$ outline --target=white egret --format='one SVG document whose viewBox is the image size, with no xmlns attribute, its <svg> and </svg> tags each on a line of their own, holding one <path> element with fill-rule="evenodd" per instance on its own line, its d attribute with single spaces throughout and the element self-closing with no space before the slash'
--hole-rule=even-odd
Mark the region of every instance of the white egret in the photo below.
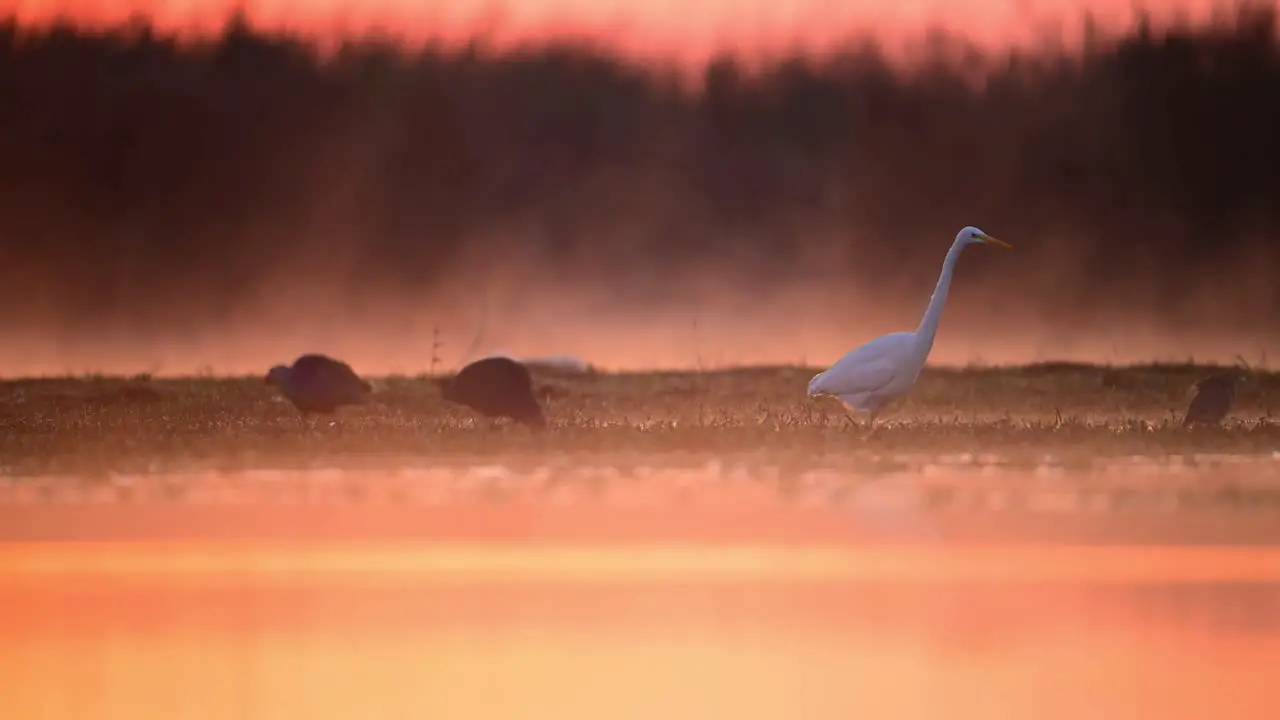
<svg viewBox="0 0 1280 720">
<path fill-rule="evenodd" d="M 834 396 L 852 411 L 868 412 L 872 428 L 878 412 L 891 401 L 906 394 L 913 386 L 931 350 L 950 286 L 954 268 L 964 248 L 973 244 L 987 244 L 1008 249 L 1013 247 L 970 225 L 959 232 L 944 261 L 940 277 L 918 329 L 913 332 L 896 332 L 876 338 L 850 351 L 827 370 L 814 376 L 808 386 L 808 395 L 812 397 L 822 395 Z"/>
</svg>

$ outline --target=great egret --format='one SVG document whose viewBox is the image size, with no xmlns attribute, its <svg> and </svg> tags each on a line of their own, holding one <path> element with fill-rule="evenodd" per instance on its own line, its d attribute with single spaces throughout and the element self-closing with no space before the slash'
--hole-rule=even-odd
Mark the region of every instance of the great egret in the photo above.
<svg viewBox="0 0 1280 720">
<path fill-rule="evenodd" d="M 1230 411 L 1234 402 L 1237 386 L 1244 378 L 1240 371 L 1232 369 L 1200 379 L 1194 385 L 1194 394 L 1187 407 L 1181 426 L 1186 427 L 1198 424 L 1203 425 L 1219 425 Z"/>
<path fill-rule="evenodd" d="M 545 427 L 546 416 L 533 391 L 531 376 L 524 365 L 508 357 L 496 356 L 478 360 L 467 365 L 455 377 L 438 380 L 444 400 L 469 407 L 490 418 L 508 417 L 532 427 Z"/>
<path fill-rule="evenodd" d="M 974 244 L 986 244 L 1009 249 L 1013 247 L 970 225 L 959 232 L 944 261 L 940 277 L 918 329 L 914 332 L 896 332 L 876 338 L 850 351 L 827 370 L 814 376 L 808 386 L 808 396 L 830 395 L 837 398 L 850 410 L 868 412 L 873 428 L 876 415 L 890 401 L 907 393 L 914 384 L 931 350 L 950 286 L 954 268 L 964 248 Z"/>
<path fill-rule="evenodd" d="M 265 379 L 266 384 L 276 386 L 289 401 L 302 413 L 332 413 L 340 406 L 361 403 L 372 390 L 372 386 L 360 378 L 348 364 L 320 354 L 308 354 L 300 357 L 290 366 L 278 365 L 271 368 Z"/>
</svg>

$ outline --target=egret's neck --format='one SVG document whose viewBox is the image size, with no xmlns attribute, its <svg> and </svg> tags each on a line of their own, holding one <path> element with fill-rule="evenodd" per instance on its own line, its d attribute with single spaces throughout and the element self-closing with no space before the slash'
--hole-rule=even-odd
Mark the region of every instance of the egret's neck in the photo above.
<svg viewBox="0 0 1280 720">
<path fill-rule="evenodd" d="M 936 334 L 943 308 L 947 299 L 954 268 L 964 247 L 963 243 L 957 242 L 951 248 L 947 254 L 943 264 L 941 273 L 932 296 L 916 333 L 916 338 L 923 353 L 927 354 L 931 349 Z"/>
</svg>

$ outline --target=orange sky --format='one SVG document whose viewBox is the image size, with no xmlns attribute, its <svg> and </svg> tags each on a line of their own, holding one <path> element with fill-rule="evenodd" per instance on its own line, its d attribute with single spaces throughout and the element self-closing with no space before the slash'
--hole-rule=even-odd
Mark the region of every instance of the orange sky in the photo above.
<svg viewBox="0 0 1280 720">
<path fill-rule="evenodd" d="M 254 24 L 264 28 L 297 30 L 330 37 L 336 32 L 391 28 L 409 38 L 440 37 L 455 41 L 485 31 L 498 45 L 571 33 L 602 40 L 631 55 L 699 60 L 715 49 L 732 48 L 754 55 L 801 45 L 816 49 L 839 42 L 853 32 L 871 28 L 889 44 L 936 24 L 961 32 L 984 46 L 1028 45 L 1056 18 L 1065 18 L 1068 40 L 1084 11 L 1091 10 L 1104 25 L 1129 24 L 1135 5 L 1149 6 L 1160 17 L 1182 12 L 1197 20 L 1210 16 L 1212 0 L 879 0 L 454 0 L 33 0 L 0 0 L 0 9 L 27 22 L 44 22 L 61 13 L 91 24 L 115 23 L 140 10 L 164 29 L 216 29 L 232 7 L 243 5 Z"/>
</svg>

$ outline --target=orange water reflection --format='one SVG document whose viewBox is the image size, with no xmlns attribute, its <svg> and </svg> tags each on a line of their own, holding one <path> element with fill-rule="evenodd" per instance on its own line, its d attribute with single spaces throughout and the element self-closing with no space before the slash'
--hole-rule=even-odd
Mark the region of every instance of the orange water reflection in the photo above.
<svg viewBox="0 0 1280 720">
<path fill-rule="evenodd" d="M 1280 590 L 1266 548 L 1050 548 L 1004 551 L 1000 578 L 971 572 L 976 551 L 929 551 L 939 572 L 906 576 L 894 567 L 909 555 L 886 550 L 852 557 L 880 558 L 880 571 L 803 577 L 781 571 L 717 577 L 634 571 L 637 550 L 613 549 L 618 567 L 634 566 L 602 583 L 591 574 L 515 577 L 498 568 L 445 582 L 435 570 L 395 565 L 375 545 L 347 546 L 346 559 L 364 558 L 377 582 L 362 581 L 358 563 L 294 573 L 264 544 L 217 569 L 137 564 L 137 557 L 156 559 L 155 544 L 133 545 L 134 568 L 102 563 L 125 546 L 86 543 L 43 548 L 44 566 L 6 552 L 0 565 L 0 703 L 12 718 L 458 718 L 462 719 L 731 718 L 1244 718 L 1273 716 L 1280 707 L 1275 671 L 1280 657 Z M 1166 575 L 1117 583 L 1117 559 L 1147 550 Z M 705 569 L 730 564 L 711 548 L 686 549 Z M 1071 564 L 1104 568 L 1098 573 L 1053 574 L 1051 567 Z M 1207 566 L 1254 568 L 1231 578 L 1204 571 Z M 165 557 L 195 556 L 195 545 L 173 544 Z"/>
</svg>

